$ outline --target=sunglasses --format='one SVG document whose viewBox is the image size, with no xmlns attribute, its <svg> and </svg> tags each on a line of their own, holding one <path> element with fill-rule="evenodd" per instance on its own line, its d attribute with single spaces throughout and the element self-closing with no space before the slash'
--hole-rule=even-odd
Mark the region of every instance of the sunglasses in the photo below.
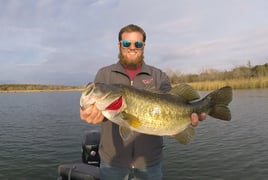
<svg viewBox="0 0 268 180">
<path fill-rule="evenodd" d="M 140 41 L 132 42 L 127 40 L 124 40 L 120 41 L 120 42 L 123 48 L 127 48 L 131 46 L 132 43 L 134 43 L 135 47 L 138 49 L 142 48 L 144 44 L 144 42 Z"/>
</svg>

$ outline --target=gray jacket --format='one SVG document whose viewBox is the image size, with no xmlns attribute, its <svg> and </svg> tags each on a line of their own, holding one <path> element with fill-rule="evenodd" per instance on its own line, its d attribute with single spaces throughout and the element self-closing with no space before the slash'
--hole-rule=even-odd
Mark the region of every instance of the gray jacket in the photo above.
<svg viewBox="0 0 268 180">
<path fill-rule="evenodd" d="M 132 138 L 127 141 L 123 141 L 119 133 L 119 126 L 115 124 L 108 120 L 103 120 L 101 128 L 102 127 L 100 144 L 99 151 L 102 161 L 111 165 L 119 167 L 130 167 L 141 168 L 151 166 L 155 164 L 160 162 L 162 158 L 163 138 L 159 136 L 148 135 L 144 134 L 136 133 Z M 158 89 L 162 91 L 168 91 L 171 87 L 169 79 L 167 75 L 159 69 L 145 64 L 143 63 L 141 71 L 136 76 L 132 82 L 121 65 L 122 64 L 118 63 L 103 68 L 99 70 L 95 78 L 95 82 L 98 82 L 110 84 L 119 84 L 131 85 L 137 88 L 143 88 L 147 87 L 154 88 Z"/>
</svg>

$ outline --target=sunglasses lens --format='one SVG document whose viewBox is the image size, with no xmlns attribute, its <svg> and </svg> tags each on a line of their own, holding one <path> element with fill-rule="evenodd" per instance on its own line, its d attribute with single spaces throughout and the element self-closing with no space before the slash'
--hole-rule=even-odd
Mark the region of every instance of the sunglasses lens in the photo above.
<svg viewBox="0 0 268 180">
<path fill-rule="evenodd" d="M 121 42 L 123 47 L 130 47 L 131 43 L 130 41 L 124 40 Z"/>
<path fill-rule="evenodd" d="M 125 48 L 126 48 L 130 47 L 132 42 L 131 42 L 127 40 L 122 40 L 124 41 L 121 41 L 122 46 Z M 138 41 L 134 43 L 136 48 L 142 48 L 143 46 L 143 42 L 142 41 Z"/>
<path fill-rule="evenodd" d="M 142 48 L 143 46 L 143 42 L 139 41 L 135 42 L 135 47 L 138 48 Z"/>
</svg>

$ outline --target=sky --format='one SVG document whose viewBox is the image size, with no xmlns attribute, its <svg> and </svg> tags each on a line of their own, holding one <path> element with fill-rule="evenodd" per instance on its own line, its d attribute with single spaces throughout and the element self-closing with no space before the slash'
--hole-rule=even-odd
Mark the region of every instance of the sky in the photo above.
<svg viewBox="0 0 268 180">
<path fill-rule="evenodd" d="M 260 65 L 268 63 L 268 1 L 264 0 L 202 0 L 198 1 L 180 0 L 137 0 L 133 1 L 127 0 L 0 0 L 0 84 L 7 83 L 28 83 L 74 85 L 84 85 L 93 80 L 95 75 L 99 68 L 118 62 L 118 32 L 124 26 L 130 24 L 136 24 L 142 27 L 147 35 L 145 50 L 145 62 L 167 72 L 172 71 L 185 74 L 202 72 L 211 69 L 222 71 L 227 71 L 240 66 L 247 65 L 250 61 L 250 65 Z"/>
</svg>

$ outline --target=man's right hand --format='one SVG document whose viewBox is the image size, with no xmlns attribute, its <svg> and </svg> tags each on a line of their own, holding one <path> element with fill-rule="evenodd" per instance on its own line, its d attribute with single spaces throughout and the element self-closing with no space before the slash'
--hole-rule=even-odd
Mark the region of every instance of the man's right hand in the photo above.
<svg viewBox="0 0 268 180">
<path fill-rule="evenodd" d="M 101 111 L 93 104 L 94 105 L 91 105 L 87 108 L 83 110 L 80 107 L 80 118 L 85 121 L 89 123 L 95 124 L 99 123 L 103 121 L 104 117 Z"/>
</svg>

